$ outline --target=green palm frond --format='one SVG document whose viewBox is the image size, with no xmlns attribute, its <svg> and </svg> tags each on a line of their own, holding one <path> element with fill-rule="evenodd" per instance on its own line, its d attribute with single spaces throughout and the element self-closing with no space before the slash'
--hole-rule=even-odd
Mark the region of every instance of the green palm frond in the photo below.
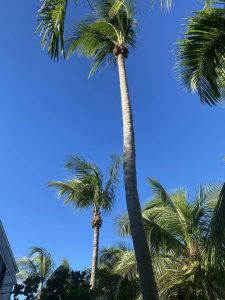
<svg viewBox="0 0 225 300">
<path fill-rule="evenodd" d="M 64 197 L 64 202 L 65 204 L 69 203 L 73 205 L 77 210 L 86 209 L 93 206 L 94 192 L 94 187 L 86 182 L 86 184 L 82 181 L 78 180 L 74 178 L 70 180 L 66 180 L 65 182 L 53 181 L 48 182 L 48 187 L 52 187 L 56 189 L 57 189 L 59 198 L 60 197 Z"/>
<path fill-rule="evenodd" d="M 138 272 L 137 269 L 137 264 L 134 251 L 123 251 L 118 260 L 114 266 L 114 270 L 116 273 L 129 280 L 135 280 L 137 277 Z"/>
<path fill-rule="evenodd" d="M 37 269 L 36 266 L 32 260 L 27 257 L 22 257 L 17 260 L 17 265 L 19 269 L 19 271 L 23 271 L 24 272 L 28 275 L 31 273 L 37 273 Z"/>
<path fill-rule="evenodd" d="M 197 91 L 202 102 L 210 105 L 214 105 L 221 101 L 222 101 L 223 95 L 225 75 L 224 68 L 225 46 L 225 13 L 224 9 L 216 8 L 212 8 L 212 9 L 200 12 L 196 12 L 193 16 L 189 18 L 186 27 L 185 37 L 178 42 L 178 48 L 177 63 L 178 77 L 189 90 L 193 91 Z"/>
<path fill-rule="evenodd" d="M 93 75 L 97 69 L 108 64 L 115 64 L 116 62 L 113 52 L 114 48 L 118 45 L 119 46 L 123 45 L 128 48 L 134 47 L 135 43 L 137 21 L 133 18 L 134 10 L 134 6 L 132 1 L 127 1 L 122 5 L 114 16 L 110 17 L 109 12 L 114 2 L 110 0 L 97 0 L 94 4 L 94 9 L 91 15 L 88 16 L 79 23 L 75 24 L 71 33 L 67 40 L 67 55 L 68 57 L 75 52 L 82 56 L 92 59 L 93 66 L 90 72 L 89 76 Z"/>
<path fill-rule="evenodd" d="M 164 204 L 169 206 L 173 209 L 175 209 L 174 204 L 171 199 L 169 195 L 159 182 L 155 179 L 149 178 L 146 179 L 151 187 L 152 192 L 155 198 L 159 199 Z"/>
<path fill-rule="evenodd" d="M 121 161 L 121 157 L 116 155 L 112 155 L 110 158 L 111 160 L 108 173 L 108 179 L 107 179 L 105 184 L 101 191 L 100 196 L 100 205 L 103 211 L 106 212 L 111 210 L 113 206 L 115 200 L 117 188 L 119 183 L 119 169 Z"/>
<path fill-rule="evenodd" d="M 162 214 L 156 218 L 152 217 L 151 210 L 143 211 L 143 220 L 147 236 L 149 241 L 151 252 L 158 253 L 161 251 L 159 250 L 167 251 L 172 249 L 178 253 L 186 252 L 186 248 L 180 240 L 180 234 L 179 230 L 180 226 L 179 222 L 176 221 L 172 212 L 171 213 L 169 218 L 165 219 L 165 214 Z M 164 225 L 171 221 L 173 221 L 167 226 Z M 161 221 L 164 219 L 164 222 Z"/>
<path fill-rule="evenodd" d="M 42 284 L 43 285 L 49 277 L 51 274 L 54 268 L 54 263 L 51 255 L 48 251 L 41 247 L 33 247 L 30 252 L 28 257 L 23 257 L 18 260 L 17 263 L 19 270 L 18 278 L 23 280 L 31 276 L 35 275 L 40 276 Z"/>
<path fill-rule="evenodd" d="M 40 22 L 35 32 L 40 32 L 40 35 L 42 35 L 42 39 L 41 43 L 42 47 L 48 46 L 48 52 L 52 59 L 59 59 L 60 54 L 65 55 L 64 46 L 64 27 L 67 8 L 68 0 L 43 0 L 43 3 L 40 9 L 38 10 L 37 15 L 38 21 Z"/>
<path fill-rule="evenodd" d="M 117 14 L 117 13 L 122 6 L 123 4 L 124 6 L 125 0 L 116 0 L 113 5 L 109 12 L 109 14 L 111 17 Z M 172 1 L 173 0 L 159 0 L 161 8 L 163 8 L 168 11 L 171 9 Z M 155 1 L 153 0 L 150 1 L 152 5 L 153 5 Z"/>
<path fill-rule="evenodd" d="M 103 299 L 111 300 L 124 299 L 135 300 L 140 299 L 140 284 L 138 278 L 137 267 L 134 253 L 131 248 L 124 244 L 119 243 L 118 245 L 108 248 L 102 248 L 100 252 L 100 261 L 98 273 L 98 284 L 101 288 L 103 293 Z"/>
<path fill-rule="evenodd" d="M 212 0 L 205 0 L 204 7 L 206 9 L 212 8 L 213 4 L 214 1 Z"/>
<path fill-rule="evenodd" d="M 119 181 L 119 169 L 121 162 L 121 157 L 116 155 L 112 155 L 108 173 L 108 178 L 105 184 L 105 186 L 102 194 L 104 199 L 105 197 L 107 201 L 107 202 L 112 204 L 114 202 L 115 196 Z"/>
<path fill-rule="evenodd" d="M 51 255 L 47 250 L 41 247 L 33 247 L 30 252 L 29 257 L 37 267 L 38 268 L 38 272 L 44 282 L 52 273 L 54 267 L 54 263 Z"/>
<path fill-rule="evenodd" d="M 164 206 L 160 208 L 150 209 L 143 211 L 143 223 L 145 228 L 149 243 L 150 247 L 152 253 L 157 253 L 161 250 L 170 249 L 176 249 L 181 254 L 185 249 L 184 245 L 180 241 L 180 225 L 179 221 L 176 216 L 171 210 L 167 210 Z M 129 220 L 128 215 L 122 215 L 116 219 L 115 224 L 117 229 L 119 233 L 122 237 L 126 237 L 131 236 L 131 232 Z"/>
<path fill-rule="evenodd" d="M 100 250 L 99 257 L 99 263 L 107 266 L 110 268 L 112 268 L 117 262 L 120 258 L 123 252 L 124 253 L 126 251 L 131 251 L 131 249 L 127 244 L 123 243 L 118 243 L 118 245 L 109 247 L 110 248 L 104 247 L 103 246 Z"/>
<path fill-rule="evenodd" d="M 192 203 L 191 205 L 191 209 L 193 216 L 193 221 L 196 227 L 200 228 L 202 232 L 203 232 L 207 233 L 209 229 L 208 222 L 212 217 L 212 215 L 215 209 L 215 207 L 218 201 L 219 194 L 221 190 L 221 184 L 219 183 L 213 183 L 209 184 L 203 184 L 199 185 L 196 191 L 195 199 Z"/>
<path fill-rule="evenodd" d="M 131 235 L 131 230 L 130 225 L 129 218 L 127 214 L 123 214 L 115 218 L 114 222 L 118 233 L 121 237 L 127 237 Z"/>
<path fill-rule="evenodd" d="M 210 252 L 210 257 L 212 254 L 213 248 L 216 252 L 216 258 L 219 258 L 219 262 L 224 266 L 225 265 L 225 261 L 223 259 L 225 252 L 224 244 L 225 242 L 225 184 L 224 184 L 221 190 L 219 197 L 218 202 L 216 206 L 211 219 L 210 228 L 211 229 L 208 234 L 208 240 Z"/>
<path fill-rule="evenodd" d="M 121 7 L 123 6 L 121 5 L 124 5 L 125 0 L 116 0 L 109 11 L 109 16 L 112 17 L 116 15 Z"/>
<path fill-rule="evenodd" d="M 98 182 L 99 186 L 103 185 L 102 184 L 103 177 L 101 171 L 95 164 L 91 163 L 82 157 L 77 155 L 72 155 L 69 159 L 67 163 L 65 164 L 65 168 L 71 171 L 75 176 L 81 180 L 82 180 L 87 177 L 91 174 L 94 174 Z"/>
<path fill-rule="evenodd" d="M 120 162 L 120 158 L 117 156 L 112 156 L 110 165 L 109 170 L 108 178 L 104 185 L 103 175 L 101 171 L 98 166 L 88 161 L 81 156 L 73 155 L 69 159 L 65 166 L 73 175 L 70 179 L 63 181 L 50 181 L 47 183 L 48 187 L 52 187 L 56 189 L 59 197 L 64 199 L 64 203 L 72 204 L 76 210 L 91 208 L 95 211 L 100 212 L 100 210 L 106 212 L 111 210 L 115 200 L 116 194 L 116 190 L 118 185 L 119 179 L 118 174 Z"/>
</svg>

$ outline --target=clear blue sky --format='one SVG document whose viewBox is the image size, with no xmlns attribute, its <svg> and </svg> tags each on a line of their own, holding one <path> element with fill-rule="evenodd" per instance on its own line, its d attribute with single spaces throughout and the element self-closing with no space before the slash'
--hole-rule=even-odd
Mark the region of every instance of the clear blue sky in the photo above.
<svg viewBox="0 0 225 300">
<path fill-rule="evenodd" d="M 45 185 L 48 180 L 64 180 L 68 174 L 62 168 L 69 154 L 77 153 L 97 163 L 102 169 L 106 169 L 109 154 L 122 152 L 122 136 L 120 99 L 117 70 L 108 69 L 103 70 L 87 81 L 89 62 L 83 59 L 74 57 L 67 62 L 54 63 L 40 47 L 40 39 L 33 34 L 36 26 L 35 12 L 39 4 L 36 0 L 29 1 L 25 0 L 15 1 L 2 0 L 0 4 L 0 28 L 1 32 L 0 63 L 0 195 L 0 215 L 8 235 L 15 257 L 26 255 L 32 245 L 45 247 L 52 253 L 56 263 L 66 257 L 75 269 L 80 269 L 90 266 L 92 245 L 91 213 L 77 214 L 57 200 L 55 191 L 47 189 Z M 130 55 L 127 65 L 134 114 L 137 150 L 137 163 L 139 190 L 142 203 L 150 197 L 150 190 L 146 182 L 146 176 L 157 178 L 168 190 L 184 186 L 192 191 L 200 181 L 224 179 L 224 167 L 225 141 L 224 137 L 225 119 L 224 107 L 211 108 L 200 103 L 198 96 L 189 94 L 177 81 L 174 74 L 174 43 L 184 30 L 180 25 L 189 11 L 197 7 L 194 0 L 174 1 L 171 14 L 161 13 L 159 9 L 151 12 L 146 0 L 140 0 L 142 4 L 137 16 L 142 26 L 139 31 L 137 47 Z M 111 215 L 106 217 L 101 232 L 101 245 L 109 246 L 119 239 L 111 221 L 120 213 L 125 211 L 125 202 L 122 177 L 115 207 Z M 79 11 L 85 11 L 82 4 Z"/>
</svg>

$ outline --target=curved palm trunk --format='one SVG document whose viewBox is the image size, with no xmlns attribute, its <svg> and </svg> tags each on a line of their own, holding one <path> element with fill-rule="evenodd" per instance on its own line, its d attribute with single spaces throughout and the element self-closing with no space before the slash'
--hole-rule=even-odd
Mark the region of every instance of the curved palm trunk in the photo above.
<svg viewBox="0 0 225 300">
<path fill-rule="evenodd" d="M 142 221 L 142 216 L 138 193 L 137 189 L 136 168 L 135 142 L 134 137 L 133 121 L 131 105 L 129 95 L 126 71 L 125 66 L 124 56 L 121 52 L 117 57 L 119 74 L 120 85 L 122 105 L 123 133 L 124 146 L 123 153 L 124 158 L 123 162 L 124 178 L 126 198 L 128 212 L 134 248 L 140 278 L 143 300 L 158 300 L 158 294 L 150 254 L 146 235 Z"/>
<path fill-rule="evenodd" d="M 99 243 L 99 230 L 101 226 L 102 221 L 99 213 L 94 213 L 93 216 L 92 227 L 94 228 L 93 247 L 92 264 L 91 273 L 91 277 L 90 281 L 91 289 L 93 289 L 96 287 L 97 271 L 98 261 Z"/>
</svg>

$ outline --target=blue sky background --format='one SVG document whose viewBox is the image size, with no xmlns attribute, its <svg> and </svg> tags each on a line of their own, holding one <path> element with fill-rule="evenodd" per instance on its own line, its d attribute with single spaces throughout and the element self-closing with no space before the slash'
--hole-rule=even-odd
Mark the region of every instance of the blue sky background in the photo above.
<svg viewBox="0 0 225 300">
<path fill-rule="evenodd" d="M 61 180 L 66 178 L 67 174 L 62 168 L 69 154 L 77 153 L 95 162 L 105 171 L 111 153 L 122 153 L 122 131 L 119 86 L 117 72 L 112 68 L 103 70 L 87 81 L 89 62 L 83 59 L 74 57 L 69 61 L 56 63 L 52 62 L 45 51 L 40 49 L 40 39 L 33 34 L 36 26 L 35 12 L 40 2 L 33 0 L 15 1 L 1 0 L 0 7 L 0 24 L 1 36 L 0 59 L 0 195 L 0 215 L 8 235 L 15 257 L 26 255 L 32 245 L 45 247 L 52 253 L 56 263 L 66 257 L 75 269 L 82 269 L 91 265 L 92 231 L 90 224 L 91 216 L 90 212 L 78 214 L 58 201 L 54 190 L 47 189 L 45 184 L 49 180 Z M 195 186 L 200 182 L 223 179 L 225 146 L 224 132 L 225 124 L 225 112 L 224 107 L 211 108 L 200 103 L 197 95 L 191 95 L 177 82 L 174 72 L 174 44 L 184 29 L 179 24 L 184 23 L 182 19 L 198 6 L 194 0 L 174 1 L 171 14 L 161 13 L 159 9 L 151 12 L 148 5 L 148 1 L 140 0 L 140 9 L 136 15 L 142 26 L 139 31 L 137 47 L 130 55 L 127 65 L 134 115 L 137 150 L 137 164 L 140 198 L 143 203 L 152 195 L 146 181 L 146 176 L 155 177 L 169 190 L 182 186 L 186 187 L 193 193 Z M 119 238 L 112 224 L 115 217 L 126 210 L 122 176 L 115 207 L 111 215 L 106 217 L 101 232 L 101 245 L 108 246 L 117 242 Z M 82 4 L 70 16 L 71 20 L 86 9 Z"/>
</svg>

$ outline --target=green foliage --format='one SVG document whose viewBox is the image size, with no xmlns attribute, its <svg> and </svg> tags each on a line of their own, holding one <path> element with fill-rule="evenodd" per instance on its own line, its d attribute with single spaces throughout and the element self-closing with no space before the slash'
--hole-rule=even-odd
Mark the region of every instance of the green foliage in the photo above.
<svg viewBox="0 0 225 300">
<path fill-rule="evenodd" d="M 124 46 L 127 48 L 134 47 L 135 43 L 136 31 L 137 23 L 133 16 L 134 14 L 134 6 L 133 1 L 126 1 L 119 9 L 116 14 L 110 17 L 109 13 L 115 1 L 107 0 L 96 0 L 94 4 L 92 13 L 80 23 L 76 23 L 72 32 L 67 41 L 68 52 L 68 56 L 75 52 L 85 57 L 93 59 L 93 66 L 90 72 L 89 76 L 94 74 L 95 71 L 100 67 L 116 62 L 113 52 L 116 46 Z"/>
<path fill-rule="evenodd" d="M 38 291 L 41 281 L 41 277 L 36 275 L 32 274 L 22 283 L 24 284 L 16 284 L 12 293 L 13 295 L 13 299 L 15 300 L 19 300 L 19 296 L 23 295 L 22 296 L 26 299 L 24 300 L 35 300 L 37 295 L 38 295 Z"/>
<path fill-rule="evenodd" d="M 83 158 L 79 156 L 71 156 L 68 162 L 65 166 L 73 174 L 72 178 L 63 182 L 55 181 L 50 181 L 48 184 L 49 187 L 57 188 L 59 197 L 64 197 L 64 203 L 70 203 L 77 209 L 83 209 L 92 208 L 96 212 L 100 212 L 101 209 L 104 213 L 108 211 L 112 208 L 118 183 L 118 171 L 120 164 L 120 157 L 116 156 L 111 156 L 111 162 L 108 173 L 108 178 L 104 184 L 102 172 L 96 165 L 91 163 Z"/>
<path fill-rule="evenodd" d="M 37 299 L 42 300 L 80 300 L 90 300 L 97 296 L 96 292 L 90 289 L 90 287 L 86 279 L 86 272 L 73 271 L 69 268 L 65 266 L 61 265 L 54 271 L 45 283 L 40 290 L 41 277 L 37 276 L 31 275 L 20 285 L 16 285 L 13 292 L 13 296 L 15 300 L 19 300 L 18 296 L 23 296 L 27 300 L 33 300 Z"/>
<path fill-rule="evenodd" d="M 81 300 L 86 300 L 93 299 L 92 297 L 98 295 L 92 290 L 90 290 L 90 287 L 86 280 L 86 272 L 72 271 L 67 268 L 63 266 L 61 266 L 55 270 L 55 271 L 48 280 L 45 287 L 42 292 L 40 300 L 76 300 L 74 299 Z"/>
<path fill-rule="evenodd" d="M 60 53 L 64 56 L 64 26 L 67 8 L 68 0 L 43 0 L 43 4 L 37 13 L 38 21 L 40 22 L 36 30 L 37 33 L 39 31 L 42 36 L 41 46 L 44 47 L 48 44 L 48 52 L 53 59 L 59 59 Z"/>
<path fill-rule="evenodd" d="M 98 272 L 98 287 L 102 294 L 102 298 L 109 300 L 136 300 L 140 293 L 140 285 L 136 275 L 137 273 L 136 265 L 133 251 L 132 251 L 121 243 L 118 247 L 104 248 L 101 250 L 100 257 L 100 262 Z M 135 265 L 135 269 L 133 273 L 131 273 L 131 268 L 129 268 L 129 275 L 125 276 L 114 270 L 114 266 L 118 266 L 121 256 L 125 253 L 131 257 L 130 262 Z M 125 267 L 127 264 L 127 260 L 126 262 L 123 260 Z"/>
<path fill-rule="evenodd" d="M 187 198 L 187 193 L 184 189 L 180 189 L 170 194 L 155 180 L 149 180 L 153 189 L 153 198 L 145 207 L 143 211 L 143 220 L 147 233 L 160 296 L 161 300 L 190 299 L 196 300 L 205 299 L 216 299 L 221 300 L 225 298 L 224 286 L 225 274 L 224 268 L 225 256 L 224 248 L 225 234 L 224 210 L 225 200 L 225 184 L 221 190 L 220 185 L 199 186 L 195 198 L 191 200 Z M 117 262 L 111 261 L 111 272 L 129 280 L 131 280 L 138 276 L 134 254 L 132 251 L 122 250 L 117 250 L 118 255 Z M 118 226 L 123 236 L 130 236 L 129 222 L 127 217 L 122 217 L 118 222 Z"/>
<path fill-rule="evenodd" d="M 52 272 L 52 271 L 54 267 L 54 263 L 50 253 L 43 248 L 39 247 L 33 247 L 30 252 L 28 256 L 29 257 L 21 257 L 17 262 L 18 267 L 19 269 L 19 273 L 17 276 L 19 281 L 22 281 L 29 277 L 40 277 L 41 279 L 41 284 L 45 284 L 44 283 L 48 278 Z"/>
<path fill-rule="evenodd" d="M 106 63 L 111 63 L 115 62 L 112 52 L 117 42 L 133 46 L 134 40 L 134 32 L 133 28 L 136 22 L 133 18 L 133 6 L 132 1 L 122 1 L 124 2 L 110 18 L 109 13 L 115 1 L 111 0 L 96 0 L 93 5 L 88 1 L 92 9 L 90 16 L 81 22 L 75 25 L 72 35 L 66 40 L 68 51 L 68 56 L 76 50 L 81 54 L 90 57 L 94 57 L 94 65 L 90 73 L 91 76 L 98 67 Z M 40 8 L 37 13 L 37 17 L 39 24 L 36 30 L 42 36 L 41 45 L 43 48 L 47 45 L 49 54 L 52 59 L 58 60 L 61 54 L 65 58 L 65 23 L 69 0 L 43 0 L 42 6 Z"/>
<path fill-rule="evenodd" d="M 177 60 L 178 76 L 189 90 L 198 92 L 202 102 L 210 105 L 214 105 L 221 101 L 224 97 L 224 83 L 225 77 L 224 66 L 225 44 L 225 8 L 224 10 L 225 0 L 218 0 L 217 5 L 209 9 L 203 11 L 197 12 L 187 20 L 185 35 L 178 43 L 178 53 Z"/>
<path fill-rule="evenodd" d="M 113 5 L 111 9 L 110 10 L 109 15 L 112 16 L 116 15 L 120 8 L 124 5 L 125 1 L 126 0 L 116 0 Z M 172 0 L 160 0 L 160 4 L 161 8 L 165 8 L 164 9 L 169 11 L 171 8 Z M 152 5 L 153 5 L 155 1 L 153 0 L 150 1 Z"/>
</svg>

